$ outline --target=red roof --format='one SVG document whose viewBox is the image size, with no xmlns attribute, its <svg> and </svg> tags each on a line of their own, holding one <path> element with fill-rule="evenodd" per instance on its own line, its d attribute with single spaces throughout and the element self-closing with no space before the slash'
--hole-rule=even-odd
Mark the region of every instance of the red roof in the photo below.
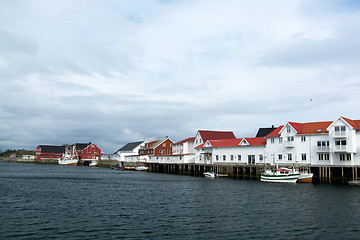
<svg viewBox="0 0 360 240">
<path fill-rule="evenodd" d="M 264 137 L 256 137 L 254 138 L 244 138 L 251 146 L 255 146 L 266 145 L 266 138 Z"/>
<path fill-rule="evenodd" d="M 302 128 L 300 133 L 299 131 L 298 134 L 314 134 L 327 133 L 327 129 L 331 124 L 333 122 L 329 121 L 325 121 L 327 122 L 320 122 L 304 123 Z"/>
<path fill-rule="evenodd" d="M 222 139 L 220 140 L 208 140 L 209 142 L 212 146 L 213 147 L 229 147 L 238 146 L 240 143 L 242 139 Z"/>
<path fill-rule="evenodd" d="M 240 139 L 230 139 L 212 140 L 208 140 L 208 141 L 211 145 L 211 147 L 237 147 L 243 139 L 242 138 Z M 266 145 L 266 139 L 263 137 L 260 137 L 256 138 L 244 138 L 250 145 L 251 146 L 255 146 Z M 203 148 L 205 144 L 205 143 L 202 144 L 196 147 L 197 148 Z"/>
<path fill-rule="evenodd" d="M 212 140 L 229 139 L 236 139 L 236 138 L 233 132 L 229 131 L 214 131 L 200 130 L 198 131 L 202 138 L 203 142 L 205 142 L 208 140 Z"/>
<path fill-rule="evenodd" d="M 195 137 L 192 137 L 185 139 L 174 144 L 174 145 L 178 145 L 182 144 L 186 142 L 190 142 L 195 140 Z"/>
<path fill-rule="evenodd" d="M 302 123 L 290 122 L 288 122 L 295 130 L 297 133 L 301 132 L 303 125 Z"/>
<path fill-rule="evenodd" d="M 354 128 L 358 131 L 360 131 L 360 120 L 352 120 L 344 117 L 340 117 L 343 119 Z"/>
<path fill-rule="evenodd" d="M 273 131 L 271 133 L 266 136 L 267 137 L 279 137 L 280 135 L 279 134 L 280 130 L 285 126 L 282 125 L 280 126 Z"/>
</svg>

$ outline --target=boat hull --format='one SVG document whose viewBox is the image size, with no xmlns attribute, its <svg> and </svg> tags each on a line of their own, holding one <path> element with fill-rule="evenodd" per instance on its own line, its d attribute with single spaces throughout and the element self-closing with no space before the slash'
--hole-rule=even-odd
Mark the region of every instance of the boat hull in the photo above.
<svg viewBox="0 0 360 240">
<path fill-rule="evenodd" d="M 216 178 L 217 176 L 217 174 L 213 172 L 207 172 L 203 173 L 205 177 L 212 178 Z"/>
<path fill-rule="evenodd" d="M 144 166 L 139 166 L 134 169 L 137 171 L 147 171 L 148 169 L 148 167 Z"/>
<path fill-rule="evenodd" d="M 301 175 L 300 173 L 299 179 L 298 177 L 297 183 L 312 183 L 313 173 L 303 173 Z"/>
<path fill-rule="evenodd" d="M 77 159 L 59 159 L 58 162 L 59 165 L 77 165 L 78 161 Z"/>
<path fill-rule="evenodd" d="M 261 179 L 260 180 L 264 182 L 270 182 L 287 183 L 296 183 L 300 175 L 301 174 L 292 174 L 284 176 L 268 175 L 261 175 Z"/>
</svg>

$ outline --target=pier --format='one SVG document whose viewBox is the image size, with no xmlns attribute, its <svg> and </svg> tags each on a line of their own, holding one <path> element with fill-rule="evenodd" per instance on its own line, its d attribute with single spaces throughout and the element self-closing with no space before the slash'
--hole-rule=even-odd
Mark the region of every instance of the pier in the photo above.
<svg viewBox="0 0 360 240">
<path fill-rule="evenodd" d="M 220 175 L 227 176 L 233 179 L 260 179 L 261 173 L 267 168 L 263 165 L 235 165 L 225 164 L 218 165 L 188 164 L 170 164 L 148 163 L 149 172 L 172 174 L 178 174 L 194 176 L 203 176 L 203 172 L 214 172 Z M 314 174 L 312 183 L 345 184 L 352 180 L 358 180 L 360 176 L 360 168 L 356 167 L 332 166 L 301 166 L 297 168 L 301 171 L 308 171 Z M 290 168 L 293 166 L 281 166 Z"/>
</svg>

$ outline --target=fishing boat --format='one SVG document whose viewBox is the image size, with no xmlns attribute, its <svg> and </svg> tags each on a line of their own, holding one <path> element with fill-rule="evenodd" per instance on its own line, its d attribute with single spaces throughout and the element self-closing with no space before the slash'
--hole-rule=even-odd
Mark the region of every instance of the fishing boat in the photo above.
<svg viewBox="0 0 360 240">
<path fill-rule="evenodd" d="M 203 173 L 205 177 L 211 178 L 215 178 L 218 177 L 217 173 L 213 172 L 205 172 Z"/>
<path fill-rule="evenodd" d="M 144 165 L 139 165 L 134 169 L 137 171 L 147 171 L 148 169 L 148 167 Z"/>
<path fill-rule="evenodd" d="M 270 182 L 289 183 L 296 183 L 300 175 L 300 174 L 297 170 L 293 169 L 286 168 L 282 168 L 278 169 L 278 168 L 274 170 L 276 171 L 267 170 L 262 174 L 261 175 L 261 179 L 259 180 L 266 182 Z"/>
<path fill-rule="evenodd" d="M 59 159 L 58 162 L 59 165 L 77 165 L 78 161 L 78 159 L 74 159 L 70 157 L 63 157 Z"/>
<path fill-rule="evenodd" d="M 306 172 L 301 172 L 299 178 L 298 177 L 297 183 L 310 183 L 312 182 L 313 174 L 314 173 L 309 173 L 305 171 Z"/>
</svg>

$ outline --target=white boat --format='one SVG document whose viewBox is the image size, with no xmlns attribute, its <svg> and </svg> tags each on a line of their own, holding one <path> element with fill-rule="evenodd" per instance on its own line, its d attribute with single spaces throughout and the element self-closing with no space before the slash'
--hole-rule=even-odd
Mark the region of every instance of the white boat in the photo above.
<svg viewBox="0 0 360 240">
<path fill-rule="evenodd" d="M 217 176 L 217 173 L 213 172 L 207 172 L 203 173 L 205 177 L 214 178 L 218 177 Z"/>
<path fill-rule="evenodd" d="M 147 171 L 148 169 L 148 167 L 143 165 L 140 165 L 136 167 L 135 170 L 138 171 Z"/>
<path fill-rule="evenodd" d="M 300 175 L 300 174 L 297 170 L 293 169 L 283 168 L 279 168 L 281 169 L 275 169 L 275 171 L 267 170 L 262 174 L 261 175 L 261 179 L 259 180 L 266 182 L 270 182 L 289 183 L 296 183 Z"/>
<path fill-rule="evenodd" d="M 59 159 L 58 162 L 59 165 L 77 165 L 78 161 L 78 159 L 75 159 L 67 157 L 63 157 Z"/>
<path fill-rule="evenodd" d="M 297 181 L 297 183 L 310 183 L 312 182 L 313 174 L 314 173 L 302 172 L 301 172 L 299 177 Z"/>
<path fill-rule="evenodd" d="M 356 185 L 360 186 L 360 180 L 351 180 L 353 181 L 349 181 L 348 184 L 351 185 Z"/>
<path fill-rule="evenodd" d="M 97 161 L 93 161 L 88 165 L 91 167 L 97 167 L 98 165 Z"/>
</svg>

